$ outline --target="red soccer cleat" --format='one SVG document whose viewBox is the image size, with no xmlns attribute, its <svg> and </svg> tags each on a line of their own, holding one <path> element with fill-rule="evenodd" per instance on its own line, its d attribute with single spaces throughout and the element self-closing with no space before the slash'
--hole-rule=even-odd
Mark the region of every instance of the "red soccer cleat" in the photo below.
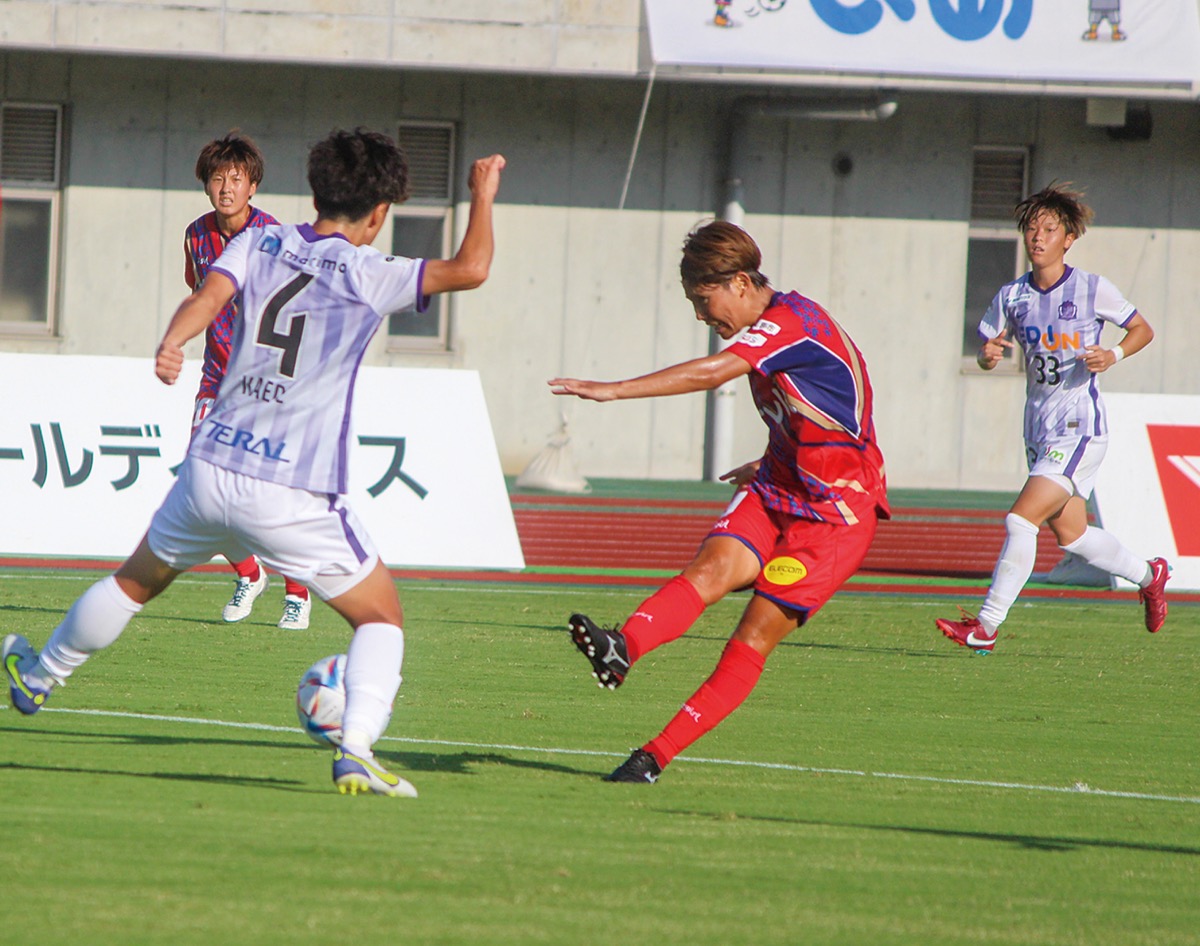
<svg viewBox="0 0 1200 946">
<path fill-rule="evenodd" d="M 956 621 L 937 619 L 935 623 L 943 635 L 960 645 L 968 647 L 977 653 L 990 653 L 994 647 L 997 637 L 995 631 L 989 635 L 977 617 L 971 615 L 961 608 L 962 620 Z"/>
<path fill-rule="evenodd" d="M 1170 567 L 1165 559 L 1158 557 L 1149 561 L 1152 578 L 1149 584 L 1139 590 L 1139 598 L 1144 605 L 1146 629 L 1151 633 L 1155 633 L 1161 629 L 1165 622 L 1168 610 L 1165 594 L 1165 585 L 1170 576 Z"/>
</svg>

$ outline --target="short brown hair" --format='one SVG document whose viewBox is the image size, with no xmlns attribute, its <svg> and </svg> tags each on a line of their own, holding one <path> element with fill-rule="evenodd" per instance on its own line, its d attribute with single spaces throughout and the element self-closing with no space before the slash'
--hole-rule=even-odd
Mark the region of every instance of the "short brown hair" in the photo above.
<svg viewBox="0 0 1200 946">
<path fill-rule="evenodd" d="M 1023 231 L 1043 213 L 1050 213 L 1058 218 L 1068 234 L 1078 237 L 1083 235 L 1094 216 L 1094 211 L 1083 202 L 1084 192 L 1070 190 L 1070 183 L 1058 184 L 1052 183 L 1040 191 L 1027 197 L 1013 208 L 1019 231 Z"/>
<path fill-rule="evenodd" d="M 209 142 L 201 151 L 198 157 L 195 169 L 196 178 L 206 186 L 212 174 L 225 167 L 241 168 L 254 185 L 260 184 L 264 174 L 264 160 L 261 152 L 253 140 L 234 129 L 223 137 Z"/>
<path fill-rule="evenodd" d="M 768 286 L 770 281 L 759 270 L 761 263 L 761 252 L 753 239 L 741 228 L 729 222 L 717 220 L 692 230 L 684 241 L 680 267 L 681 281 L 686 292 L 699 286 L 718 285 L 727 282 L 738 273 L 746 273 L 757 288 Z"/>
</svg>

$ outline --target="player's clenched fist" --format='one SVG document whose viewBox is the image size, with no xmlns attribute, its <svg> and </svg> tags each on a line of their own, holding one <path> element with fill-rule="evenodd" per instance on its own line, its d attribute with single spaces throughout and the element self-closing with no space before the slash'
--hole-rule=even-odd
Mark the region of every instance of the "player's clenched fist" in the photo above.
<svg viewBox="0 0 1200 946">
<path fill-rule="evenodd" d="M 502 155 L 494 154 L 488 157 L 478 159 L 473 162 L 469 178 L 469 186 L 472 193 L 482 197 L 494 197 L 499 188 L 500 174 L 506 164 L 506 160 Z"/>
<path fill-rule="evenodd" d="M 180 374 L 184 359 L 183 351 L 180 347 L 163 342 L 156 353 L 155 366 L 155 372 L 160 381 L 168 385 L 174 384 Z"/>
</svg>

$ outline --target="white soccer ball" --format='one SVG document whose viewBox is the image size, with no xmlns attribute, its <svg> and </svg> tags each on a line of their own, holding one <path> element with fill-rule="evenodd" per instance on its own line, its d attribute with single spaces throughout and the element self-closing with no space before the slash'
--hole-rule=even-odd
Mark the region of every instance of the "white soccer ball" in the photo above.
<svg viewBox="0 0 1200 946">
<path fill-rule="evenodd" d="M 312 665 L 301 677 L 296 697 L 296 708 L 299 721 L 305 733 L 317 744 L 326 747 L 340 745 L 342 740 L 342 724 L 346 698 L 345 681 L 346 654 L 338 654 L 321 659 Z"/>
</svg>

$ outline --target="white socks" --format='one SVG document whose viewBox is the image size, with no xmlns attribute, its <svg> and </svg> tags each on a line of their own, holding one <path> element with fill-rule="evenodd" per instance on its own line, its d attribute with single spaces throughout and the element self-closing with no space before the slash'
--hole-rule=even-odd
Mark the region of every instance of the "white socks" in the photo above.
<svg viewBox="0 0 1200 946">
<path fill-rule="evenodd" d="M 40 653 L 38 663 L 29 673 L 32 682 L 47 686 L 61 683 L 86 661 L 91 654 L 110 645 L 118 638 L 134 615 L 142 609 L 142 605 L 135 602 L 120 588 L 114 576 L 110 575 L 92 585 L 72 606 Z"/>
<path fill-rule="evenodd" d="M 1135 555 L 1120 543 L 1116 537 L 1102 529 L 1092 527 L 1088 527 L 1082 536 L 1074 542 L 1062 547 L 1064 551 L 1071 552 L 1081 557 L 1091 565 L 1108 573 L 1125 579 L 1140 587 L 1146 586 L 1152 577 L 1148 563 Z"/>
<path fill-rule="evenodd" d="M 343 717 L 343 747 L 356 754 L 370 755 L 371 747 L 382 734 L 389 720 L 393 701 L 401 683 L 401 670 L 404 652 L 404 634 L 400 627 L 384 623 L 367 623 L 356 628 L 347 652 L 346 675 L 346 705 Z"/>
<path fill-rule="evenodd" d="M 1012 512 L 1005 517 L 1007 536 L 994 572 L 985 601 L 978 614 L 978 619 L 987 631 L 994 633 L 1005 619 L 1009 610 L 1032 573 L 1036 558 L 1038 526 Z"/>
</svg>

